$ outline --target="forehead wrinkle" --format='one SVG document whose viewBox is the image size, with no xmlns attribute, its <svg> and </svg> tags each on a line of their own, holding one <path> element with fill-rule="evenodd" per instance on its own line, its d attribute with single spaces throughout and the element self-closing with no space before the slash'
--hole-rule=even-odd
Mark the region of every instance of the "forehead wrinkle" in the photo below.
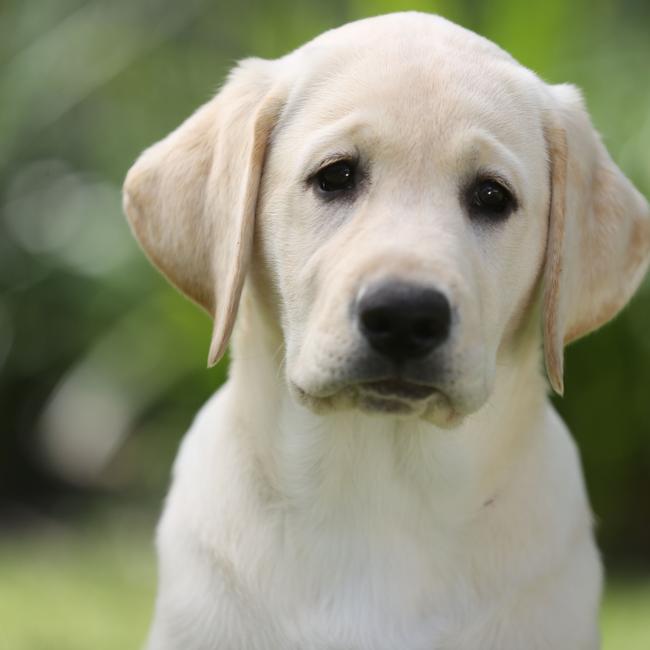
<svg viewBox="0 0 650 650">
<path fill-rule="evenodd" d="M 361 110 L 377 112 L 374 124 L 388 126 L 386 136 L 396 136 L 405 143 L 405 139 L 411 137 L 419 139 L 423 133 L 449 132 L 450 128 L 464 128 L 465 124 L 484 124 L 493 128 L 496 132 L 508 134 L 516 128 L 515 123 L 528 129 L 539 111 L 534 97 L 530 96 L 525 79 L 515 77 L 508 63 L 500 62 L 500 66 L 492 66 L 487 74 L 479 65 L 449 66 L 449 62 L 437 65 L 434 56 L 429 65 L 406 59 L 384 63 L 383 58 L 370 68 L 361 56 L 353 63 L 349 61 L 345 69 L 321 77 L 313 84 L 305 86 L 294 94 L 277 128 L 284 129 L 289 123 L 306 126 L 331 121 Z"/>
<path fill-rule="evenodd" d="M 350 154 L 358 151 L 358 145 L 369 138 L 370 131 L 369 120 L 356 112 L 344 116 L 316 130 L 299 151 L 297 158 L 298 169 L 306 169 L 313 166 L 315 162 L 320 160 L 327 155 L 336 154 Z"/>
<path fill-rule="evenodd" d="M 514 185 L 513 189 L 517 190 L 517 194 L 521 198 L 522 188 L 526 187 L 525 170 L 525 163 L 517 153 L 508 145 L 488 131 L 481 129 L 474 129 L 463 136 L 461 142 L 458 143 L 459 153 L 457 157 L 460 168 L 474 172 L 482 170 L 499 173 L 503 170 L 504 180 L 509 181 Z"/>
<path fill-rule="evenodd" d="M 290 68 L 291 88 L 286 101 L 277 120 L 273 135 L 279 135 L 304 114 L 314 110 L 314 106 L 320 104 L 325 117 L 336 114 L 343 115 L 345 108 L 352 109 L 356 106 L 344 101 L 334 91 L 355 67 L 356 63 L 364 60 L 364 53 L 356 47 L 318 47 L 313 51 L 313 42 L 285 57 Z"/>
</svg>

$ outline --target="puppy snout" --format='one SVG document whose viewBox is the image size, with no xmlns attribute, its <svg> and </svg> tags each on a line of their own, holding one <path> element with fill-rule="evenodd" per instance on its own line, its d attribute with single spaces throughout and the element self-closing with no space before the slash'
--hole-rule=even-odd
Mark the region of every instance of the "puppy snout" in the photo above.
<svg viewBox="0 0 650 650">
<path fill-rule="evenodd" d="M 357 316 L 361 333 L 373 349 L 396 363 L 423 358 L 443 343 L 449 336 L 451 313 L 449 302 L 445 295 L 436 289 L 397 281 L 388 281 L 373 286 L 363 293 L 357 304 Z"/>
</svg>

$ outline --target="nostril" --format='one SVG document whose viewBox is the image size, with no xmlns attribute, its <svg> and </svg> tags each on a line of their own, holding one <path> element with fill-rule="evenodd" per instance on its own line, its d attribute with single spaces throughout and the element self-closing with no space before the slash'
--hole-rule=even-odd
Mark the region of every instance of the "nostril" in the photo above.
<svg viewBox="0 0 650 650">
<path fill-rule="evenodd" d="M 448 336 L 449 332 L 450 318 L 450 312 L 446 303 L 441 303 L 432 311 L 431 315 L 415 319 L 411 324 L 410 335 L 415 339 L 423 343 L 431 341 L 433 342 L 445 340 Z"/>
<path fill-rule="evenodd" d="M 390 316 L 385 309 L 371 309 L 364 311 L 361 315 L 362 324 L 365 330 L 378 335 L 389 334 L 392 329 Z"/>
<path fill-rule="evenodd" d="M 435 338 L 436 336 L 436 329 L 434 321 L 431 319 L 417 319 L 412 325 L 411 330 L 411 334 L 417 338 L 425 340 Z"/>
</svg>

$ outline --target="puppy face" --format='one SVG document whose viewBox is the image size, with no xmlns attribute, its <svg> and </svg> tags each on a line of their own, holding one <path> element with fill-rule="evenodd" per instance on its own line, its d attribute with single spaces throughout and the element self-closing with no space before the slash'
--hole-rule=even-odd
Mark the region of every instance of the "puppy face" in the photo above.
<svg viewBox="0 0 650 650">
<path fill-rule="evenodd" d="M 297 397 L 315 409 L 355 406 L 364 410 L 422 415 L 439 424 L 449 424 L 480 407 L 491 393 L 498 355 L 516 330 L 531 299 L 543 263 L 547 229 L 550 180 L 541 111 L 531 75 L 471 33 L 452 57 L 447 39 L 432 40 L 429 32 L 394 43 L 399 26 L 388 23 L 383 37 L 388 45 L 377 50 L 364 42 L 362 33 L 340 44 L 327 42 L 312 58 L 274 131 L 265 169 L 258 213 L 258 233 L 264 260 L 280 295 L 288 381 Z"/>
<path fill-rule="evenodd" d="M 327 33 L 277 61 L 248 60 L 239 65 L 221 91 L 170 135 L 144 152 L 125 181 L 125 211 L 144 250 L 169 279 L 215 317 L 210 362 L 222 356 L 232 329 L 242 288 L 252 262 L 255 278 L 262 277 L 281 329 L 287 384 L 296 397 L 316 411 L 349 407 L 421 417 L 447 427 L 484 405 L 493 390 L 498 366 L 517 362 L 515 341 L 538 311 L 550 386 L 562 393 L 563 346 L 608 321 L 623 307 L 641 281 L 650 259 L 650 217 L 647 203 L 613 163 L 592 126 L 576 88 L 548 85 L 487 40 L 435 16 L 408 12 L 359 21 Z"/>
</svg>

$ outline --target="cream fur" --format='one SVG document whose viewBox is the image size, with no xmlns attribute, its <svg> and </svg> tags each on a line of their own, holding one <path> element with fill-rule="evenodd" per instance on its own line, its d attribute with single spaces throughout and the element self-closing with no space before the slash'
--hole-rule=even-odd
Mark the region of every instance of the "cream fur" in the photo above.
<svg viewBox="0 0 650 650">
<path fill-rule="evenodd" d="M 326 33 L 279 61 L 245 61 L 217 97 L 136 162 L 125 183 L 125 210 L 144 249 L 170 280 L 216 316 L 211 361 L 223 354 L 239 303 L 229 381 L 203 408 L 183 442 L 158 535 L 160 583 L 149 649 L 292 650 L 593 650 L 599 647 L 597 621 L 602 574 L 576 448 L 548 400 L 542 366 L 542 331 L 549 381 L 562 391 L 562 345 L 607 321 L 624 305 L 642 278 L 650 253 L 649 207 L 605 153 L 574 88 L 548 86 L 490 42 L 433 15 L 406 13 L 368 19 Z M 434 285 L 448 296 L 455 311 L 452 334 L 437 360 L 448 369 L 431 399 L 404 401 L 400 415 L 381 412 L 354 376 L 363 347 L 349 308 L 372 282 L 390 277 Z M 470 222 L 461 199 L 463 183 L 486 170 L 509 180 L 520 207 L 506 222 L 491 227 Z M 367 167 L 366 185 L 355 201 L 323 203 L 308 180 L 323 159 L 356 155 Z"/>
</svg>

